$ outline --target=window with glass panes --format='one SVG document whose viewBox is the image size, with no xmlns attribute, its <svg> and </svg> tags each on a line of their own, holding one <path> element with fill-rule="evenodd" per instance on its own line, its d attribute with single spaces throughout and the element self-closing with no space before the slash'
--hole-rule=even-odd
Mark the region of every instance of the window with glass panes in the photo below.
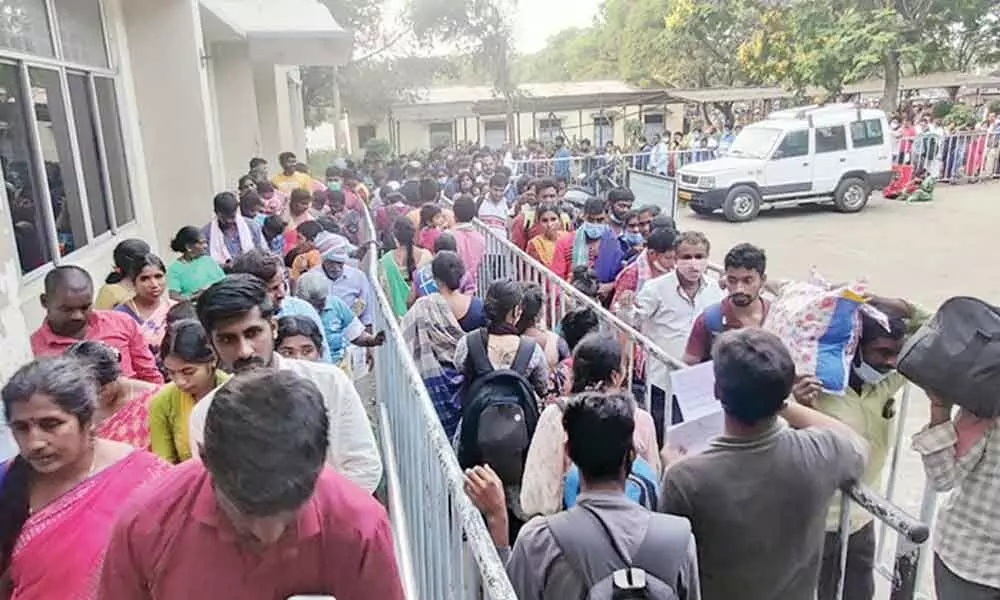
<svg viewBox="0 0 1000 600">
<path fill-rule="evenodd" d="M 57 262 L 135 218 L 119 114 L 114 67 L 107 50 L 101 0 L 0 0 L 0 164 L 22 273 L 28 273 L 50 262 Z"/>
</svg>

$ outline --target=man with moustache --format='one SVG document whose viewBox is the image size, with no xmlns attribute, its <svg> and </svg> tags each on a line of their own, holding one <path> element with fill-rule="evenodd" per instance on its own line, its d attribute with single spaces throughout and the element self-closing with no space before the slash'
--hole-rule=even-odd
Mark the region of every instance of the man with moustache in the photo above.
<svg viewBox="0 0 1000 600">
<path fill-rule="evenodd" d="M 322 394 L 330 422 L 327 465 L 369 492 L 375 491 L 382 477 L 382 464 L 370 422 L 360 398 L 350 379 L 338 366 L 328 363 L 301 361 L 281 357 L 274 348 L 276 322 L 273 299 L 264 281 L 251 274 L 233 274 L 212 285 L 200 296 L 197 306 L 198 317 L 207 333 L 223 368 L 238 373 L 260 368 L 292 372 L 314 383 Z M 193 456 L 199 456 L 199 447 L 203 445 L 206 419 L 217 389 L 196 404 L 189 419 L 190 442 Z M 289 397 L 287 402 L 295 402 L 297 398 Z"/>
<path fill-rule="evenodd" d="M 709 306 L 696 318 L 689 336 L 683 359 L 686 364 L 695 365 L 711 360 L 712 345 L 714 338 L 725 331 L 761 326 L 766 318 L 770 307 L 770 303 L 761 296 L 766 280 L 766 255 L 763 249 L 747 243 L 741 243 L 730 250 L 725 256 L 723 280 L 729 295 L 720 302 Z"/>
</svg>

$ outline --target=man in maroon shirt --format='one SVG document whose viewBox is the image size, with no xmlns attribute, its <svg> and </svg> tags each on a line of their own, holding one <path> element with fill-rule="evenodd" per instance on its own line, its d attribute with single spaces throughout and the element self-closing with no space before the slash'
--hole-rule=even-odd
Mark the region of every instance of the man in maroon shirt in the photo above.
<svg viewBox="0 0 1000 600">
<path fill-rule="evenodd" d="M 760 327 L 766 318 L 770 303 L 760 295 L 766 282 L 766 255 L 763 249 L 747 243 L 741 243 L 731 249 L 725 256 L 723 280 L 729 295 L 719 303 L 709 306 L 696 318 L 689 336 L 683 359 L 686 364 L 695 365 L 711 360 L 713 340 L 722 332 L 750 327 Z"/>
<path fill-rule="evenodd" d="M 39 300 L 46 311 L 45 322 L 31 335 L 30 342 L 35 357 L 61 355 L 69 346 L 83 339 L 100 341 L 118 350 L 121 358 L 121 369 L 124 376 L 159 384 L 164 382 L 163 377 L 136 321 L 125 313 L 93 309 L 93 283 L 89 274 L 79 267 L 68 265 L 55 268 L 46 275 L 44 282 L 44 292 Z"/>
<path fill-rule="evenodd" d="M 206 419 L 204 445 L 200 447 L 201 461 L 188 461 L 130 499 L 113 529 L 101 575 L 98 596 L 102 600 L 176 599 L 205 600 L 236 598 L 243 600 L 276 600 L 301 595 L 332 595 L 338 600 L 402 600 L 404 596 L 397 569 L 389 522 L 384 509 L 369 494 L 326 466 L 329 421 L 321 393 L 315 384 L 291 372 L 263 368 L 236 376 L 217 391 Z"/>
</svg>

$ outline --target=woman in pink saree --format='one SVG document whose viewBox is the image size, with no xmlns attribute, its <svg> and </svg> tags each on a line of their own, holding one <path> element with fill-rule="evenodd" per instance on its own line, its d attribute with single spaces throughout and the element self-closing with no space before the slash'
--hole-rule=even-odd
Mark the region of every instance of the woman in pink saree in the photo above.
<svg viewBox="0 0 1000 600">
<path fill-rule="evenodd" d="M 152 396 L 159 390 L 160 386 L 139 380 L 123 377 L 120 368 L 118 351 L 102 342 L 85 340 L 68 347 L 65 354 L 76 359 L 92 371 L 100 387 L 95 413 L 92 422 L 96 436 L 106 439 L 125 443 L 137 448 L 146 450 L 151 449 L 149 426 L 149 406 Z"/>
<path fill-rule="evenodd" d="M 158 353 L 166 329 L 166 319 L 169 309 L 177 303 L 167 294 L 166 267 L 160 258 L 152 254 L 148 254 L 128 266 L 127 274 L 134 287 L 134 296 L 114 309 L 129 315 L 136 321 L 155 357 Z"/>
<path fill-rule="evenodd" d="M 20 452 L 12 461 L 0 465 L 0 598 L 15 600 L 88 600 L 95 598 L 100 566 L 113 523 L 128 497 L 144 484 L 162 475 L 170 467 L 151 454 L 120 443 L 95 437 L 91 426 L 97 402 L 98 384 L 91 373 L 70 357 L 47 357 L 28 364 L 15 373 L 2 390 L 4 410 Z"/>
</svg>

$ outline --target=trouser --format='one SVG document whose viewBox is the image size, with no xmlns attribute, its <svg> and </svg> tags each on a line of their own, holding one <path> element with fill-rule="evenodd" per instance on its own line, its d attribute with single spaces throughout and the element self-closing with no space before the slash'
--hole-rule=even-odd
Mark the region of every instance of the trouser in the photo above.
<svg viewBox="0 0 1000 600">
<path fill-rule="evenodd" d="M 666 429 L 675 424 L 683 422 L 683 420 L 678 403 L 672 394 L 670 396 L 669 409 L 670 417 L 668 421 L 667 417 L 668 407 L 667 397 L 667 392 L 659 386 L 655 384 L 650 384 L 650 402 L 649 411 L 653 419 L 657 439 L 658 447 L 662 449 L 664 445 Z"/>
<path fill-rule="evenodd" d="M 965 580 L 951 571 L 935 553 L 934 560 L 934 574 L 935 586 L 938 600 L 1000 600 L 1000 588 L 990 587 Z"/>
<path fill-rule="evenodd" d="M 845 567 L 844 592 L 841 599 L 836 598 L 836 590 L 839 579 L 838 564 L 841 549 L 839 533 L 835 532 L 826 532 L 823 557 L 817 596 L 817 600 L 871 600 L 874 595 L 874 572 L 876 539 L 874 521 L 848 537 L 847 557 Z"/>
</svg>

